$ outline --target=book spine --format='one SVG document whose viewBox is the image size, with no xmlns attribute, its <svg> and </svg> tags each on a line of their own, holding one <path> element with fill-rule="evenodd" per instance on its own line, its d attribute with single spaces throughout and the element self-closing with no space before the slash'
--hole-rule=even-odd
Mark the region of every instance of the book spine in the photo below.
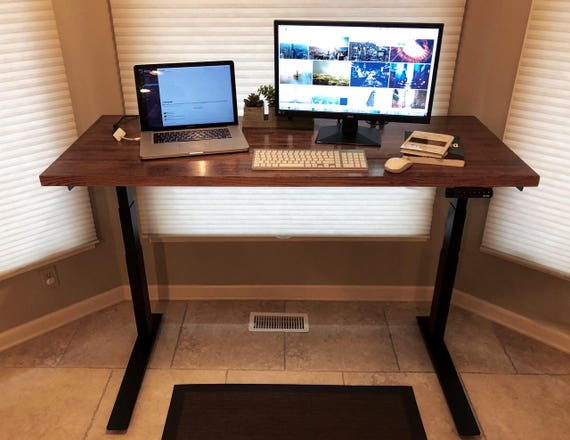
<svg viewBox="0 0 570 440">
<path fill-rule="evenodd" d="M 462 167 L 465 165 L 465 161 L 461 159 L 442 159 L 426 157 L 406 155 L 402 156 L 407 159 L 413 163 L 424 164 L 436 165 L 445 166 Z"/>
</svg>

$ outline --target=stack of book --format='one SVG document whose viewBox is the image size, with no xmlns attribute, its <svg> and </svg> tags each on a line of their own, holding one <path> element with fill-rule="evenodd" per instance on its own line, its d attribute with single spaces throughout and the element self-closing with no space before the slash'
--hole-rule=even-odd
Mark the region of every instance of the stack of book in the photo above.
<svg viewBox="0 0 570 440">
<path fill-rule="evenodd" d="M 459 140 L 451 135 L 419 131 L 415 131 L 411 133 L 406 133 L 406 139 L 400 148 L 403 157 L 414 163 L 439 165 L 448 166 L 463 167 L 465 164 L 463 153 Z"/>
</svg>

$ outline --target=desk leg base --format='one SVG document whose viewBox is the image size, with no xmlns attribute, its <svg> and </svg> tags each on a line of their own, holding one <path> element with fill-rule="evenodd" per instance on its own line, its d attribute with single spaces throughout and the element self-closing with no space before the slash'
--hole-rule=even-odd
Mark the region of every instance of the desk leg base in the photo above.
<svg viewBox="0 0 570 440">
<path fill-rule="evenodd" d="M 418 316 L 417 320 L 435 370 L 456 426 L 459 435 L 464 436 L 475 436 L 480 435 L 480 431 L 466 394 L 460 379 L 444 341 L 434 339 L 430 334 L 428 324 L 429 317 L 425 316 Z"/>
<path fill-rule="evenodd" d="M 107 425 L 107 431 L 127 431 L 132 414 L 143 379 L 157 333 L 161 322 L 162 314 L 153 313 L 151 316 L 152 322 L 149 336 L 145 338 L 138 336 L 133 348 L 109 421 Z"/>
</svg>

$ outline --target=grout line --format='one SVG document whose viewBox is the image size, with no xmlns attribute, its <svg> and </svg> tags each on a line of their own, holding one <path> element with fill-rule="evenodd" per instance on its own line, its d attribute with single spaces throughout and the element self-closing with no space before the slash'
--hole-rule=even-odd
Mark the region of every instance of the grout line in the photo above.
<svg viewBox="0 0 570 440">
<path fill-rule="evenodd" d="M 517 373 L 491 372 L 462 371 L 459 371 L 460 374 L 476 375 L 499 376 L 509 376 L 518 378 L 519 377 L 566 377 L 570 378 L 570 373 Z"/>
<path fill-rule="evenodd" d="M 56 367 L 51 366 L 47 365 L 34 365 L 36 366 L 28 365 L 24 365 L 22 366 L 0 366 L 0 369 L 31 369 L 50 370 L 48 369 L 57 370 L 55 369 L 66 370 L 83 369 L 94 370 L 125 369 L 125 367 L 115 366 L 101 366 L 79 365 L 67 365 Z M 152 368 L 155 369 L 160 369 L 158 368 Z"/>
<path fill-rule="evenodd" d="M 108 377 L 98 402 L 96 406 L 88 426 L 83 437 L 83 440 L 87 439 L 88 435 L 94 424 L 96 416 L 99 411 L 101 407 L 102 402 L 105 395 L 109 386 L 111 379 L 113 375 L 113 369 L 111 369 L 110 368 Z"/>
<path fill-rule="evenodd" d="M 500 343 L 504 353 L 512 366 L 516 376 L 517 375 L 519 374 L 519 370 L 517 368 L 508 351 L 506 346 L 503 342 L 502 338 L 501 338 L 497 336 L 497 338 L 499 342 Z"/>
<path fill-rule="evenodd" d="M 172 355 L 169 366 L 171 368 L 173 368 L 174 359 L 177 351 L 181 335 L 186 318 L 187 313 L 188 309 L 188 301 L 185 301 L 185 307 L 181 323 L 180 322 L 180 327 L 177 336 L 176 341 Z"/>
<path fill-rule="evenodd" d="M 386 310 L 385 306 L 383 306 L 383 313 L 386 324 L 387 330 L 388 328 L 389 337 L 393 354 L 396 361 L 396 363 L 399 372 L 402 372 L 401 366 L 399 360 L 394 342 L 393 336 L 392 334 L 392 330 L 387 317 Z"/>
<path fill-rule="evenodd" d="M 54 366 L 52 367 L 56 368 L 59 367 L 61 362 L 79 331 L 79 328 L 81 324 L 80 321 L 85 318 L 81 318 L 75 321 L 76 323 L 75 328 L 72 335 L 71 336 L 62 353 L 58 358 Z"/>
</svg>

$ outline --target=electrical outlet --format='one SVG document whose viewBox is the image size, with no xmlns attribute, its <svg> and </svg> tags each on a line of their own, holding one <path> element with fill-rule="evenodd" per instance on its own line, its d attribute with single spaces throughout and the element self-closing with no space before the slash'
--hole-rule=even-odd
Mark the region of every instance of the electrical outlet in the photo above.
<svg viewBox="0 0 570 440">
<path fill-rule="evenodd" d="M 59 281 L 55 266 L 50 266 L 46 268 L 41 270 L 40 271 L 40 275 L 42 282 L 44 286 L 53 288 L 59 286 Z"/>
</svg>

